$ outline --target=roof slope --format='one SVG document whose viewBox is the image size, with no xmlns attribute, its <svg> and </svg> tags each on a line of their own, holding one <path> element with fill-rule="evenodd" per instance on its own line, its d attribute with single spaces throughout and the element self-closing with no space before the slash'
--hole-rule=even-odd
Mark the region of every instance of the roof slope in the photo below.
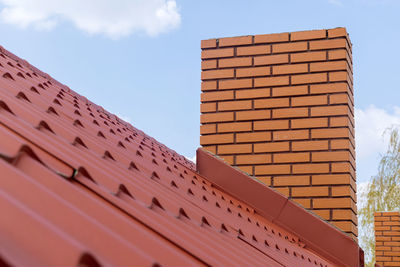
<svg viewBox="0 0 400 267">
<path fill-rule="evenodd" d="M 256 212 L 254 208 L 215 185 L 206 177 L 197 173 L 193 163 L 97 105 L 91 102 L 1 47 L 0 52 L 0 209 L 4 215 L 0 220 L 0 264 L 39 266 L 70 266 L 85 264 L 90 266 L 161 265 L 187 266 L 191 265 L 312 266 L 333 266 L 338 264 L 319 255 L 311 249 L 292 231 L 280 226 Z"/>
</svg>

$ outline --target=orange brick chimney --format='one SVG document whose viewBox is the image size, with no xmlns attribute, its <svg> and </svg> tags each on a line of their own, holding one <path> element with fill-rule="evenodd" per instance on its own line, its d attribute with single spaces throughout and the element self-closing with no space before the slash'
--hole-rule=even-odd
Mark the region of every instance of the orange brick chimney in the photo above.
<svg viewBox="0 0 400 267">
<path fill-rule="evenodd" d="M 400 266 L 400 212 L 375 212 L 375 249 L 376 263 L 382 266 Z"/>
<path fill-rule="evenodd" d="M 202 54 L 201 117 L 200 142 L 203 147 L 284 194 L 356 238 L 357 234 L 355 159 L 352 66 L 351 44 L 345 28 L 237 37 L 205 40 L 201 42 Z"/>
</svg>

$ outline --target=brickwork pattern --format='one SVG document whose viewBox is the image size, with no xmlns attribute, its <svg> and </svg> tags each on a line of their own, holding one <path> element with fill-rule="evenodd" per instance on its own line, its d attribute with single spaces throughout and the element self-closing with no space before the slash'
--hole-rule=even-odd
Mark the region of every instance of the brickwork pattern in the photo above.
<svg viewBox="0 0 400 267">
<path fill-rule="evenodd" d="M 291 198 L 356 238 L 357 234 L 355 160 L 352 65 L 351 43 L 344 27 L 335 29 L 226 38 L 206 40 L 201 41 L 202 55 L 201 113 L 200 142 L 203 147 Z"/>
<path fill-rule="evenodd" d="M 382 266 L 400 266 L 400 212 L 375 212 L 375 247 L 376 263 Z"/>
</svg>

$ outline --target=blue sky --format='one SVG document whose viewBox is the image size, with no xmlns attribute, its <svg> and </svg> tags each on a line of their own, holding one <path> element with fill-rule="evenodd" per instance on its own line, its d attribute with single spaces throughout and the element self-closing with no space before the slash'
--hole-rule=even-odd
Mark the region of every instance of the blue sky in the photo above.
<svg viewBox="0 0 400 267">
<path fill-rule="evenodd" d="M 398 85 L 400 55 L 397 50 L 400 39 L 400 0 L 357 0 L 251 1 L 225 0 L 177 1 L 155 0 L 75 0 L 65 1 L 43 0 L 0 0 L 0 27 L 1 45 L 104 108 L 128 120 L 135 126 L 187 157 L 193 157 L 199 144 L 200 64 L 200 40 L 209 38 L 327 28 L 346 26 L 353 44 L 356 116 L 357 129 L 358 177 L 361 182 L 368 180 L 376 171 L 379 154 L 384 151 L 385 143 L 381 137 L 383 130 L 392 124 L 400 124 L 400 92 Z"/>
</svg>

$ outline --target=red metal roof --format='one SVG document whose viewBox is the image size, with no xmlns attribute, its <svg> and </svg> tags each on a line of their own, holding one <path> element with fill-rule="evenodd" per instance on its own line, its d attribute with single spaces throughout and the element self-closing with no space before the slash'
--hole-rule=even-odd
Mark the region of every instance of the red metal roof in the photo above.
<svg viewBox="0 0 400 267">
<path fill-rule="evenodd" d="M 258 266 L 355 266 L 360 264 L 358 246 L 348 237 L 272 190 L 246 176 L 247 181 L 243 180 L 243 174 L 215 158 L 206 155 L 200 150 L 199 172 L 194 164 L 164 145 L 105 110 L 4 49 L 0 48 L 0 171 L 0 209 L 3 214 L 0 218 L 0 263 L 21 266 L 73 266 L 79 264 L 94 266 L 147 266 L 186 266 L 191 265 Z M 229 184 L 219 178 L 218 170 L 231 174 L 239 184 Z M 241 194 L 240 187 L 258 191 Z M 277 209 L 278 204 L 292 209 Z M 354 259 L 348 259 L 348 253 L 354 253 Z M 251 194 L 263 194 L 254 199 Z M 262 204 L 259 200 L 270 200 Z"/>
</svg>

